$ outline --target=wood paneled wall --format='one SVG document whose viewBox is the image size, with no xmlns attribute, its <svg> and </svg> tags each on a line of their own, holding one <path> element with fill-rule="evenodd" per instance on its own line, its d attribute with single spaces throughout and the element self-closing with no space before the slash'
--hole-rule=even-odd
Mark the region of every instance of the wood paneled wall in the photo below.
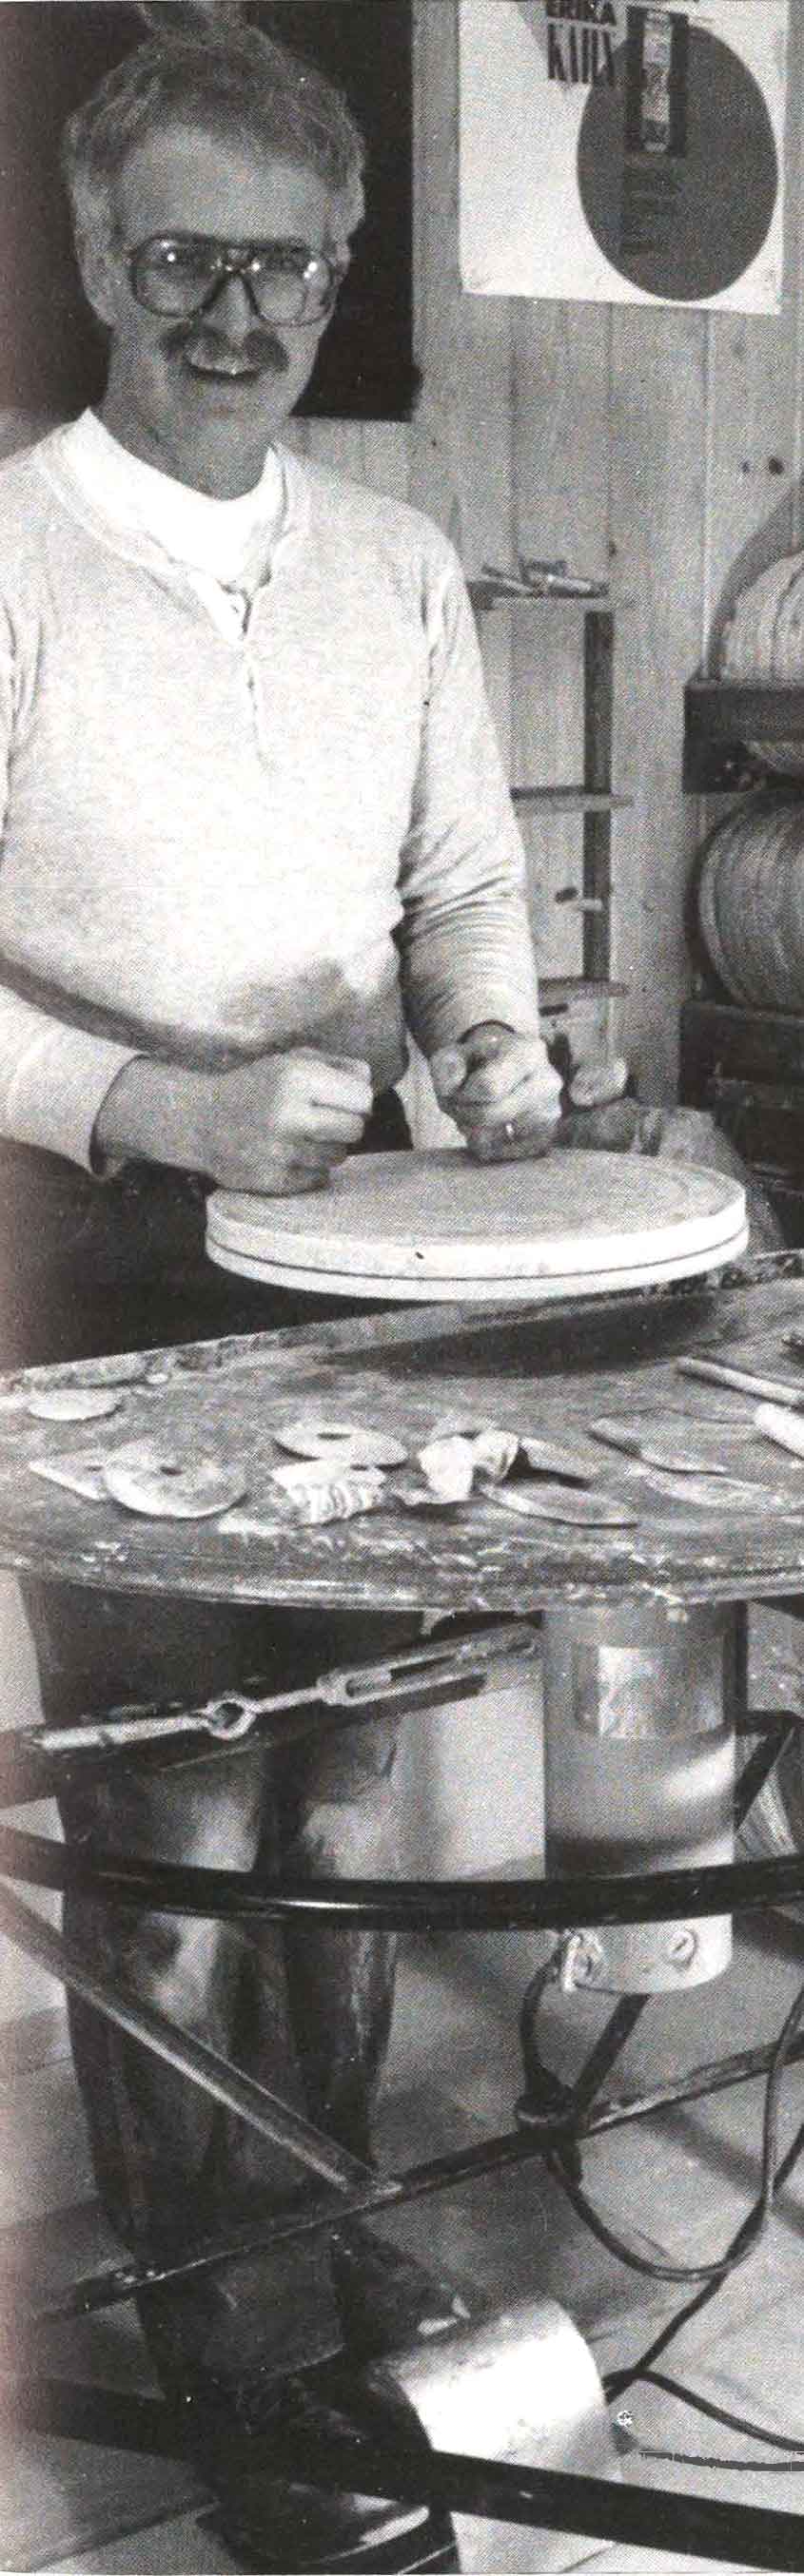
<svg viewBox="0 0 804 2576">
<path fill-rule="evenodd" d="M 678 1004 L 691 979 L 684 936 L 684 896 L 692 852 L 711 813 L 681 795 L 682 685 L 696 667 L 710 666 L 714 641 L 734 592 L 778 553 L 804 542 L 802 474 L 802 374 L 804 367 L 804 5 L 791 0 L 792 40 L 788 87 L 786 284 L 781 318 L 467 297 L 460 290 L 458 268 L 458 40 L 456 0 L 415 0 L 417 93 L 415 158 L 417 349 L 424 387 L 414 422 L 398 427 L 317 424 L 299 436 L 315 453 L 431 512 L 458 544 L 467 572 L 523 554 L 564 555 L 578 568 L 609 577 L 618 601 L 615 782 L 633 793 L 634 805 L 615 825 L 615 969 L 629 984 L 619 1023 L 644 1096 L 671 1096 L 675 1084 Z M 491 699 L 512 781 L 561 780 L 579 776 L 579 614 L 556 606 L 499 612 L 484 620 L 483 641 Z M 541 818 L 528 828 L 543 971 L 570 972 L 578 965 L 578 917 L 554 902 L 556 888 L 581 882 L 579 828 Z"/>
</svg>

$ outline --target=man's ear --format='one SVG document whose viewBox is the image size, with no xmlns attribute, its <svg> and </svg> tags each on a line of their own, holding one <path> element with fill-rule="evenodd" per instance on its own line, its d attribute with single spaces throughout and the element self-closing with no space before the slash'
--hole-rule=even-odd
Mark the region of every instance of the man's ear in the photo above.
<svg viewBox="0 0 804 2576">
<path fill-rule="evenodd" d="M 110 247 L 104 240 L 84 238 L 75 245 L 84 292 L 94 313 L 106 327 L 111 327 L 115 318 L 115 284 Z"/>
</svg>

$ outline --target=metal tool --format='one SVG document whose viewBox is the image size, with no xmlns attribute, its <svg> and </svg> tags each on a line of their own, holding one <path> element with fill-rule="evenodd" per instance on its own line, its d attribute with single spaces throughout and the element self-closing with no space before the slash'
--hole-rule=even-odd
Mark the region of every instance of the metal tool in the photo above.
<svg viewBox="0 0 804 2576">
<path fill-rule="evenodd" d="M 804 1411 L 804 1394 L 787 1382 L 766 1377 L 723 1364 L 683 1356 L 675 1364 L 681 1374 L 713 1383 L 732 1387 L 738 1391 L 774 1403 L 787 1406 L 794 1411 Z"/>
<path fill-rule="evenodd" d="M 572 571 L 565 558 L 545 559 L 519 557 L 518 570 L 483 563 L 482 579 L 513 596 L 545 596 L 554 595 L 576 597 L 605 598 L 609 592 L 607 582 Z"/>
<path fill-rule="evenodd" d="M 524 1660 L 536 1653 L 535 1631 L 523 1622 L 506 1624 L 452 1641 L 433 1641 L 385 1662 L 332 1671 L 294 1691 L 260 1697 L 234 1691 L 190 1709 L 173 1706 L 113 1712 L 102 1720 L 83 1718 L 68 1726 L 26 1729 L 25 1747 L 51 1754 L 89 1749 L 105 1751 L 152 1743 L 164 1738 L 196 1731 L 235 1742 L 246 1735 L 264 1718 L 313 1703 L 348 1710 L 409 1698 L 430 1688 L 440 1693 L 452 1684 L 459 1696 L 473 1681 L 482 1683 L 490 1666 L 509 1656 Z"/>
<path fill-rule="evenodd" d="M 633 1430 L 615 1420 L 601 1419 L 588 1426 L 590 1436 L 604 1445 L 619 1450 L 644 1464 L 681 1475 L 708 1475 L 727 1478 L 728 1471 L 724 1466 L 700 1452 L 690 1449 L 681 1450 Z"/>
</svg>

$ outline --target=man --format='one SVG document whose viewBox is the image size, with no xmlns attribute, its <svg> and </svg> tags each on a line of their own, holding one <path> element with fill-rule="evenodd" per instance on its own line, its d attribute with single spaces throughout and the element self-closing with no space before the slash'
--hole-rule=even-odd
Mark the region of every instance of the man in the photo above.
<svg viewBox="0 0 804 2576">
<path fill-rule="evenodd" d="M 0 479 L 1 681 L 7 783 L 0 891 L 0 1092 L 8 1279 L 6 1365 L 294 1321 L 303 1309 L 215 1273 L 203 1256 L 204 1195 L 211 1182 L 275 1195 L 320 1187 L 349 1150 L 405 1141 L 396 1085 L 409 1026 L 473 1151 L 485 1157 L 542 1150 L 554 1127 L 559 1088 L 541 1042 L 519 848 L 485 710 L 470 614 L 456 559 L 436 529 L 414 514 L 294 461 L 276 442 L 309 378 L 362 210 L 360 138 L 337 94 L 254 28 L 213 26 L 146 43 L 101 85 L 67 129 L 66 162 L 83 282 L 110 342 L 103 404 L 6 467 Z M 363 2157 L 390 2016 L 392 1946 L 378 1935 L 265 1935 L 249 1956 L 225 1927 L 111 1913 L 76 1903 L 72 1925 L 104 1961 L 196 2034 L 227 2050 Z M 64 1795 L 64 1830 L 83 1844 L 243 1868 L 280 1843 L 300 1870 L 378 1874 L 393 1868 L 393 1729 L 383 1716 L 269 1778 L 259 1754 L 174 1775 L 127 1768 L 126 1782 Z M 74 2013 L 74 2043 L 102 2198 L 115 2227 L 146 2257 L 292 2200 L 297 2172 L 221 2120 L 209 2102 L 84 2010 Z M 294 1682 L 387 1642 L 369 1622 L 176 1606 L 32 1586 L 28 1596 L 47 1714 L 232 1685 L 257 1669 Z M 337 2352 L 349 2330 L 349 2292 L 318 2239 L 142 2301 L 143 2321 L 166 2388 L 185 2399 L 222 2490 L 227 2420 L 254 2425 L 283 2372 Z M 393 2557 L 379 2510 L 352 2503 L 323 2540 L 310 2506 L 297 2564 L 420 2564 L 412 2513 Z M 266 2543 L 253 2500 L 229 2497 L 228 2531 L 263 2566 L 291 2563 L 273 2490 L 274 2541 Z"/>
</svg>

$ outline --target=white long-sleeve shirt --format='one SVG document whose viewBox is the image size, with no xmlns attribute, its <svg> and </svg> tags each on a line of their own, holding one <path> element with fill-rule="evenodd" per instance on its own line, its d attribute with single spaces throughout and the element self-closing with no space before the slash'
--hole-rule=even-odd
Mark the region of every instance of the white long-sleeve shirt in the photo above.
<svg viewBox="0 0 804 2576">
<path fill-rule="evenodd" d="M 293 1043 L 369 1059 L 378 1090 L 398 1078 L 405 1061 L 405 1020 L 427 1054 L 485 1018 L 535 1029 L 538 1005 L 519 844 L 484 697 L 472 617 L 457 559 L 436 528 L 416 513 L 283 455 L 283 516 L 268 531 L 269 578 L 244 581 L 245 598 L 225 597 L 217 575 L 174 554 L 101 473 L 90 494 L 75 425 L 8 463 L 0 474 L 0 756 L 3 812 L 0 910 L 0 1132 L 88 1163 L 96 1114 L 117 1071 L 137 1053 L 211 1069 Z"/>
</svg>

